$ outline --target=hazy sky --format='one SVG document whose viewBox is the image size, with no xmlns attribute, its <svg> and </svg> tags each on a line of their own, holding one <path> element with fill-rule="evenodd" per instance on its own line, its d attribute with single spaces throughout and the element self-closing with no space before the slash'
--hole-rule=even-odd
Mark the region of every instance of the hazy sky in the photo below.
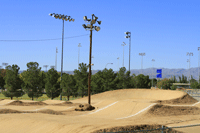
<svg viewBox="0 0 200 133">
<path fill-rule="evenodd" d="M 55 65 L 56 47 L 58 47 L 57 62 L 57 70 L 61 71 L 62 27 L 62 21 L 49 16 L 48 13 L 56 13 L 70 16 L 76 20 L 73 22 L 65 21 L 64 35 L 66 38 L 64 42 L 64 48 L 63 71 L 72 71 L 78 68 L 78 44 L 81 43 L 80 54 L 80 62 L 89 63 L 89 32 L 82 27 L 82 24 L 88 24 L 83 20 L 83 16 L 90 18 L 93 13 L 102 21 L 100 32 L 93 31 L 93 37 L 92 54 L 94 57 L 92 61 L 94 65 L 92 70 L 103 70 L 108 62 L 114 65 L 108 64 L 106 68 L 111 68 L 116 71 L 118 68 L 118 62 L 117 58 L 119 57 L 119 67 L 122 67 L 123 59 L 123 51 L 122 42 L 129 44 L 129 40 L 125 38 L 124 31 L 130 31 L 132 36 L 131 39 L 131 69 L 141 69 L 141 56 L 138 54 L 144 52 L 147 54 L 143 58 L 143 69 L 152 67 L 152 59 L 155 59 L 154 67 L 175 68 L 183 68 L 187 69 L 189 56 L 185 56 L 187 52 L 193 52 L 193 56 L 191 56 L 191 67 L 198 67 L 198 47 L 200 47 L 200 0 L 113 0 L 45 0 L 1 0 L 0 9 L 1 14 L 0 21 L 0 66 L 4 62 L 10 65 L 17 64 L 22 71 L 27 69 L 26 64 L 31 61 L 38 62 L 42 70 L 46 70 L 42 65 L 49 65 L 48 69 L 53 65 Z M 128 70 L 129 62 L 129 46 L 124 46 L 124 65 Z M 8 41 L 10 40 L 43 40 L 43 41 Z M 60 40 L 51 40 L 45 41 L 43 39 L 59 39 Z M 69 38 L 66 37 L 75 37 Z"/>
</svg>

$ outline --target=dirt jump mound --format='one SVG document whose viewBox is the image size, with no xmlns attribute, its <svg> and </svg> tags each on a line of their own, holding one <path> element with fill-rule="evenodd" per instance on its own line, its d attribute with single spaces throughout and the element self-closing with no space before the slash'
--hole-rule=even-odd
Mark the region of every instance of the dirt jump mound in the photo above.
<svg viewBox="0 0 200 133">
<path fill-rule="evenodd" d="M 0 109 L 0 114 L 15 113 L 21 113 L 21 111 L 14 110 L 10 109 Z"/>
<path fill-rule="evenodd" d="M 172 133 L 170 132 L 177 133 L 182 133 L 184 132 L 177 131 L 173 129 L 168 128 L 165 126 L 163 126 L 163 128 L 167 128 L 163 130 L 161 129 L 162 127 L 162 125 L 130 125 L 126 126 L 114 127 L 108 128 L 97 130 L 91 133 L 99 133 L 106 132 L 104 133 L 109 132 L 130 132 L 145 133 L 142 131 L 140 132 L 139 130 L 145 130 L 149 133 L 161 133 L 161 131 L 163 131 L 167 133 Z"/>
<path fill-rule="evenodd" d="M 18 101 L 14 101 L 6 105 L 11 105 L 24 106 L 29 106 L 42 105 L 47 105 L 47 104 L 41 101 L 37 102 L 26 102 Z"/>
<path fill-rule="evenodd" d="M 50 104 L 53 105 L 72 105 L 74 103 L 67 101 L 65 101 L 61 103 Z"/>
<path fill-rule="evenodd" d="M 96 108 L 94 107 L 89 104 L 79 104 L 79 106 L 75 108 L 75 111 L 87 111 L 94 110 Z"/>
<path fill-rule="evenodd" d="M 38 111 L 40 113 L 50 114 L 57 115 L 62 115 L 64 114 L 58 111 L 55 111 L 50 109 L 47 109 Z"/>
<path fill-rule="evenodd" d="M 186 94 L 179 98 L 174 99 L 170 100 L 161 100 L 155 101 L 156 103 L 163 104 L 193 104 L 197 102 L 198 102 L 198 101 L 186 93 Z"/>
<path fill-rule="evenodd" d="M 192 106 L 174 106 L 160 105 L 156 104 L 158 105 L 155 105 L 149 110 L 148 111 L 146 114 L 148 116 L 154 116 L 152 117 L 159 116 L 168 116 L 183 115 L 199 115 L 200 113 L 200 108 Z"/>
</svg>

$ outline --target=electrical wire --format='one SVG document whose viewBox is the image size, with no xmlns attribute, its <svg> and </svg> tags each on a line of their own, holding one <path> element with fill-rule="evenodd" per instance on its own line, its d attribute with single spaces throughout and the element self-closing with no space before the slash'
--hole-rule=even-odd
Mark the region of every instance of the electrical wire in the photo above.
<svg viewBox="0 0 200 133">
<path fill-rule="evenodd" d="M 1 41 L 8 42 L 12 42 L 10 41 L 15 42 L 23 42 L 27 41 L 25 42 L 30 41 L 46 41 L 59 40 L 63 38 L 57 38 L 55 39 L 47 39 L 33 40 L 0 40 Z M 75 38 L 83 36 L 86 36 L 90 34 L 85 34 L 83 35 L 76 36 L 68 37 L 64 37 L 64 39 Z"/>
</svg>

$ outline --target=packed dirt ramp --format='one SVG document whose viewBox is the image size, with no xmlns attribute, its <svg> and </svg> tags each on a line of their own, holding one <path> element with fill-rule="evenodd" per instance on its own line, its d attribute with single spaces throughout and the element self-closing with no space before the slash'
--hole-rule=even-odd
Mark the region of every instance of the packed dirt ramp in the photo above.
<svg viewBox="0 0 200 133">
<path fill-rule="evenodd" d="M 158 104 L 156 105 L 155 105 L 149 109 L 145 115 L 148 116 L 154 117 L 159 116 L 159 117 L 162 116 L 160 117 L 169 116 L 185 115 L 191 114 L 189 115 L 200 115 L 200 108 L 193 106 L 171 106 Z"/>
<path fill-rule="evenodd" d="M 20 101 L 16 100 L 18 101 L 14 101 L 12 102 L 7 104 L 7 105 L 11 105 L 22 106 L 30 106 L 43 105 L 47 105 L 47 104 L 41 101 L 35 102 L 24 102 Z"/>
<path fill-rule="evenodd" d="M 178 98 L 170 100 L 159 100 L 155 101 L 155 103 L 164 104 L 183 104 L 181 105 L 186 104 L 188 105 L 189 104 L 193 104 L 199 101 L 197 101 L 197 100 L 192 97 L 188 94 L 186 92 L 186 94 Z"/>
</svg>

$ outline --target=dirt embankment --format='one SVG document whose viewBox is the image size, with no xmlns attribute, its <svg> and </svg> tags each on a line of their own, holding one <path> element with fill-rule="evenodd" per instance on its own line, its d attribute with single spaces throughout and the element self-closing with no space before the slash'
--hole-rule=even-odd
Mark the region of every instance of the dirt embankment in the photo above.
<svg viewBox="0 0 200 133">
<path fill-rule="evenodd" d="M 146 132 L 151 133 L 161 133 L 162 129 L 161 131 L 162 125 L 130 125 L 126 126 L 114 127 L 108 128 L 97 130 L 91 133 L 95 133 L 110 132 L 118 132 L 122 131 L 120 132 L 125 131 L 137 131 L 137 133 L 144 133 L 143 131 L 139 132 L 136 130 L 149 130 Z M 168 129 L 163 130 L 164 132 L 169 133 L 173 132 L 174 133 L 182 133 L 184 132 L 177 131 L 173 129 L 168 128 L 166 126 L 163 126 L 163 128 L 167 128 Z M 155 130 L 156 129 L 158 130 Z"/>
<path fill-rule="evenodd" d="M 179 98 L 174 99 L 170 100 L 159 100 L 155 101 L 156 103 L 163 104 L 183 104 L 181 105 L 186 104 L 193 104 L 197 102 L 198 102 L 198 101 L 189 95 L 187 94 L 185 94 L 185 95 Z"/>
<path fill-rule="evenodd" d="M 170 116 L 185 115 L 200 115 L 200 108 L 193 106 L 175 106 L 159 105 L 154 105 L 150 110 L 149 109 L 145 115 L 148 116 L 153 116 L 151 117 L 160 116 L 158 117 L 165 116 Z"/>
<path fill-rule="evenodd" d="M 38 110 L 34 111 L 21 111 L 10 109 L 0 109 L 0 114 L 6 114 L 10 113 L 8 114 L 13 113 L 43 113 L 47 114 L 60 115 L 64 115 L 64 114 L 58 111 L 51 110 L 49 109 L 40 110 L 36 111 Z"/>
<path fill-rule="evenodd" d="M 42 105 L 47 105 L 47 104 L 41 101 L 35 102 L 26 102 L 18 101 L 14 101 L 12 102 L 7 104 L 7 105 L 11 105 L 24 106 L 29 106 Z"/>
</svg>

